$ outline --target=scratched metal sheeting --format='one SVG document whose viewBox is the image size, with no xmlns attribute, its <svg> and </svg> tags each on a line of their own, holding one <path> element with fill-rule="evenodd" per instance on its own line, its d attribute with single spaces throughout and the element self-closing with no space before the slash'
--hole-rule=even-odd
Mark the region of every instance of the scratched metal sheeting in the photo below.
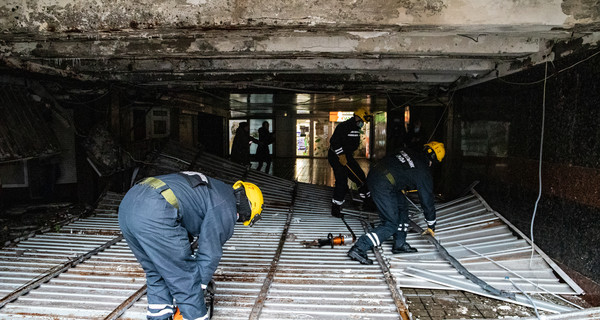
<svg viewBox="0 0 600 320">
<path fill-rule="evenodd" d="M 532 245 L 522 236 L 518 237 L 519 231 L 515 229 L 496 212 L 494 212 L 474 191 L 474 193 L 454 201 L 437 205 L 437 215 L 436 238 L 467 270 L 497 289 L 515 292 L 525 291 L 530 293 L 578 294 L 583 292 L 571 279 L 540 250 L 535 250 L 532 259 Z M 408 276 L 404 272 L 407 267 L 420 268 L 442 275 L 460 279 L 465 279 L 450 264 L 439 255 L 435 247 L 416 233 L 409 233 L 407 241 L 420 252 L 412 254 L 391 255 L 392 242 L 388 241 L 383 244 L 384 253 L 391 258 L 391 269 L 401 286 L 415 288 L 450 289 L 446 285 L 434 283 L 419 278 Z M 423 228 L 426 227 L 422 214 L 412 207 L 411 218 Z M 518 289 L 505 277 L 509 277 L 520 289 Z"/>
<path fill-rule="evenodd" d="M 258 224 L 251 228 L 240 225 L 236 225 L 234 236 L 224 245 L 224 254 L 215 276 L 218 294 L 216 298 L 215 309 L 213 319 L 247 319 L 259 295 L 269 271 L 279 243 L 287 217 L 288 208 L 283 207 L 265 210 L 265 217 Z"/>
<path fill-rule="evenodd" d="M 301 241 L 327 238 L 328 233 L 347 235 L 345 239 L 352 239 L 348 230 L 341 219 L 333 218 L 329 213 L 330 191 L 323 196 L 324 189 L 305 184 L 299 184 L 296 201 L 288 234 L 268 296 L 259 319 L 398 319 L 399 315 L 380 268 L 377 264 L 366 266 L 361 265 L 347 257 L 346 253 L 350 246 L 305 248 L 301 245 Z M 358 235 L 362 234 L 360 221 L 348 217 L 347 222 Z M 375 259 L 372 253 L 370 258 Z"/>
<path fill-rule="evenodd" d="M 127 296 L 144 281 L 143 274 L 128 249 L 119 242 L 104 250 L 44 283 L 32 286 L 32 290 L 0 308 L 0 319 L 95 319 L 111 312 Z M 75 221 L 62 227 L 59 232 L 50 232 L 34 236 L 19 242 L 14 246 L 5 248 L 0 251 L 0 274 L 2 274 L 1 291 L 4 297 L 44 276 L 51 274 L 85 254 L 105 245 L 112 240 L 118 239 L 117 206 L 123 196 L 109 192 L 101 201 L 93 216 Z M 106 255 L 117 254 L 107 260 Z M 138 276 L 131 277 L 132 272 Z M 126 259 L 127 264 L 121 262 Z"/>
<path fill-rule="evenodd" d="M 28 319 L 102 319 L 109 314 L 137 290 L 145 284 L 144 274 L 139 265 L 123 241 L 122 241 L 63 273 L 13 302 L 0 309 L 0 317 L 9 316 L 13 319 L 19 318 Z"/>
<path fill-rule="evenodd" d="M 331 188 L 297 183 L 296 199 L 292 208 L 292 197 L 296 184 L 236 165 L 215 157 L 202 157 L 192 169 L 205 172 L 204 168 L 209 168 L 212 175 L 230 183 L 242 178 L 260 185 L 265 197 L 264 219 L 251 229 L 237 224 L 234 236 L 225 244 L 223 258 L 215 275 L 217 286 L 214 319 L 248 319 L 249 314 L 261 319 L 350 319 L 355 318 L 396 319 L 400 316 L 379 265 L 363 266 L 345 256 L 349 246 L 303 248 L 300 241 L 326 238 L 328 234 L 350 236 L 342 220 L 329 216 Z M 529 267 L 531 246 L 526 241 L 515 236 L 509 223 L 491 209 L 475 194 L 451 202 L 438 205 L 438 221 L 437 236 L 444 246 L 472 272 L 498 288 L 515 291 L 503 281 L 505 271 L 486 259 L 493 259 L 528 280 L 521 280 L 513 273 L 507 274 L 521 287 L 531 292 L 539 292 L 537 285 L 551 292 L 574 294 L 581 291 L 567 276 L 560 282 L 553 273 L 564 274 L 539 250 Z M 0 319 L 102 319 L 145 285 L 144 274 L 123 239 L 0 309 Z M 122 195 L 107 194 L 93 216 L 65 225 L 59 232 L 39 235 L 20 242 L 17 246 L 0 251 L 1 292 L 6 294 L 50 269 L 76 256 L 105 244 L 118 234 L 117 208 Z M 461 277 L 437 253 L 434 247 L 412 232 L 407 240 L 421 251 L 417 254 L 391 255 L 391 241 L 384 242 L 383 253 L 390 260 L 391 268 L 399 287 L 449 289 L 446 285 L 423 280 L 406 272 L 407 267 L 421 268 L 452 277 Z M 347 221 L 358 237 L 364 232 L 358 217 L 362 216 L 376 223 L 376 215 L 349 208 L 350 204 L 345 209 Z M 145 319 L 147 302 L 144 296 L 122 314 L 122 319 Z M 424 227 L 422 215 L 412 208 L 412 218 Z M 187 164 L 178 158 L 166 157 L 175 163 Z M 468 250 L 475 250 L 486 258 Z M 282 243 L 282 234 L 287 235 Z M 375 259 L 371 251 L 369 257 Z"/>
</svg>

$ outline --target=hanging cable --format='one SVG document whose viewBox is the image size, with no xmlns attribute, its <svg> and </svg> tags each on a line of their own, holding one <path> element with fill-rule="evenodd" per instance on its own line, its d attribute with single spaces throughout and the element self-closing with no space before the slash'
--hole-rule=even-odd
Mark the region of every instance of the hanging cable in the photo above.
<svg viewBox="0 0 600 320">
<path fill-rule="evenodd" d="M 499 77 L 495 78 L 498 80 L 505 83 L 515 85 L 532 85 L 544 82 L 548 79 L 558 75 L 559 74 L 576 66 L 590 59 L 599 54 L 600 54 L 600 51 L 597 51 L 589 56 L 569 66 L 557 71 L 548 77 L 547 73 L 543 79 L 542 79 L 530 82 L 526 82 L 522 83 L 505 80 L 503 78 Z M 548 61 L 549 60 L 546 60 L 546 65 Z"/>
<path fill-rule="evenodd" d="M 526 297 L 533 307 L 536 315 L 537 319 L 541 319 L 539 314 L 538 309 L 536 305 L 529 295 L 523 290 L 518 286 L 516 284 L 509 276 L 506 276 L 505 279 L 509 280 L 514 287 L 521 292 L 522 292 L 525 297 Z"/>
<path fill-rule="evenodd" d="M 445 107 L 434 129 L 428 139 L 427 142 L 430 142 L 438 128 L 440 124 L 444 118 L 444 116 L 449 107 L 452 102 L 454 95 L 456 91 L 452 91 L 452 94 L 449 99 L 447 103 L 445 103 Z"/>
<path fill-rule="evenodd" d="M 472 252 L 481 257 L 491 262 L 497 266 L 518 277 L 522 280 L 527 282 L 532 285 L 536 288 L 543 291 L 548 294 L 556 298 L 561 300 L 566 303 L 571 305 L 578 309 L 582 309 L 584 308 L 554 293 L 537 284 L 516 272 L 496 261 L 487 256 L 480 253 L 475 250 L 460 243 L 456 243 L 460 246 L 471 252 Z"/>
<path fill-rule="evenodd" d="M 541 198 L 542 190 L 542 161 L 543 149 L 544 129 L 545 123 L 546 95 L 547 73 L 548 67 L 548 63 L 546 60 L 545 69 L 545 73 L 543 91 L 542 114 L 541 134 L 540 141 L 539 155 L 538 176 L 538 196 L 535 204 L 530 227 L 530 233 L 532 249 L 531 253 L 530 262 L 530 267 L 533 260 L 535 250 L 534 237 L 534 222 L 539 202 Z"/>
</svg>

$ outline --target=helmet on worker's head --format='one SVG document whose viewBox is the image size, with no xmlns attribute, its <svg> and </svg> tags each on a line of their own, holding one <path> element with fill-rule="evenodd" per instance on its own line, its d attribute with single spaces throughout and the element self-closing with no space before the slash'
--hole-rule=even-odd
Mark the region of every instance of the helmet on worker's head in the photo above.
<svg viewBox="0 0 600 320">
<path fill-rule="evenodd" d="M 259 220 L 261 219 L 261 215 L 263 203 L 263 196 L 261 191 L 255 184 L 248 182 L 244 182 L 240 180 L 234 183 L 233 187 L 236 198 L 236 204 L 239 217 L 238 221 L 247 226 L 251 226 Z"/>
<path fill-rule="evenodd" d="M 432 141 L 424 145 L 424 150 L 426 153 L 428 157 L 432 162 L 437 163 L 441 162 L 445 155 L 445 151 L 444 144 L 436 141 Z"/>
<path fill-rule="evenodd" d="M 370 122 L 373 118 L 372 114 L 366 109 L 366 108 L 362 107 L 360 108 L 354 112 L 354 115 L 359 117 L 363 122 Z"/>
</svg>

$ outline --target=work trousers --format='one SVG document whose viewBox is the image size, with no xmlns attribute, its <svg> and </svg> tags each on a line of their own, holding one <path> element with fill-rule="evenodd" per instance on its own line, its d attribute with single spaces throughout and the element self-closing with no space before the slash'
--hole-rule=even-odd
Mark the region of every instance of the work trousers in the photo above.
<svg viewBox="0 0 600 320">
<path fill-rule="evenodd" d="M 129 247 L 146 273 L 148 307 L 147 320 L 167 320 L 173 316 L 174 306 L 174 298 L 185 319 L 207 319 L 207 311 L 201 286 L 201 276 L 189 242 L 187 230 L 181 226 L 178 210 L 165 200 L 158 190 L 146 185 L 135 185 L 126 195 L 119 206 L 119 225 Z"/>
<path fill-rule="evenodd" d="M 348 178 L 359 186 L 359 192 L 363 194 L 368 194 L 368 189 L 365 175 L 363 171 L 352 155 L 346 155 L 347 161 L 347 166 L 342 166 L 339 160 L 338 155 L 330 149 L 328 153 L 328 160 L 333 170 L 335 179 L 335 184 L 333 194 L 333 202 L 337 204 L 342 204 L 348 191 Z"/>
<path fill-rule="evenodd" d="M 370 171 L 367 182 L 372 198 L 378 209 L 381 224 L 368 233 L 361 236 L 355 245 L 361 250 L 366 251 L 370 249 L 374 246 L 379 246 L 391 236 L 394 235 L 394 247 L 401 247 L 405 242 L 409 228 L 408 203 L 401 190 L 395 186 L 389 181 L 384 172 L 379 170 L 375 167 Z"/>
</svg>

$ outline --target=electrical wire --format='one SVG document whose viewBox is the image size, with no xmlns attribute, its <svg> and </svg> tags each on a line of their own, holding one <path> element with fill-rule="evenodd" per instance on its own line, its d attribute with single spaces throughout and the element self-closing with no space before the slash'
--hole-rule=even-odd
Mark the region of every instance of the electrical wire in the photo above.
<svg viewBox="0 0 600 320">
<path fill-rule="evenodd" d="M 558 75 L 559 74 L 576 66 L 579 64 L 584 62 L 590 59 L 599 54 L 600 54 L 600 51 L 599 51 L 575 63 L 556 72 L 549 76 L 547 76 L 547 72 L 545 75 L 543 79 L 538 80 L 530 82 L 518 83 L 520 82 L 513 82 L 505 80 L 500 77 L 497 77 L 498 80 L 505 83 L 509 84 L 518 85 L 534 85 L 539 83 L 544 82 L 548 79 Z M 547 65 L 548 61 L 546 61 Z"/>
<path fill-rule="evenodd" d="M 579 309 L 583 309 L 584 308 L 564 298 L 559 295 L 553 293 L 523 276 L 500 263 L 494 260 L 487 256 L 482 254 L 471 248 L 460 243 L 457 244 L 467 250 L 472 252 L 479 256 L 484 258 L 501 268 L 514 275 L 527 282 L 537 288 L 552 296 L 565 302 Z"/>
<path fill-rule="evenodd" d="M 540 139 L 539 155 L 538 176 L 538 196 L 535 204 L 530 226 L 530 233 L 532 248 L 530 260 L 530 267 L 532 263 L 535 250 L 534 237 L 534 223 L 536 214 L 538 207 L 539 202 L 541 198 L 542 192 L 542 168 L 544 133 L 545 122 L 546 102 L 546 87 L 547 81 L 544 81 L 543 91 L 542 112 L 541 134 Z M 545 67 L 545 74 L 544 79 L 547 79 L 548 62 L 546 62 Z"/>
<path fill-rule="evenodd" d="M 505 279 L 509 280 L 514 287 L 518 290 L 523 293 L 523 294 L 528 300 L 534 308 L 534 309 L 537 319 L 541 319 L 539 314 L 538 309 L 536 305 L 529 295 L 523 290 L 514 283 L 510 277 L 506 276 Z"/>
<path fill-rule="evenodd" d="M 444 120 L 444 115 L 452 102 L 454 95 L 454 93 L 457 91 L 452 91 L 452 95 L 451 95 L 449 100 L 448 103 L 445 104 L 445 107 L 435 127 L 427 141 L 428 142 L 430 142 L 438 128 L 442 120 L 443 118 Z"/>
</svg>

